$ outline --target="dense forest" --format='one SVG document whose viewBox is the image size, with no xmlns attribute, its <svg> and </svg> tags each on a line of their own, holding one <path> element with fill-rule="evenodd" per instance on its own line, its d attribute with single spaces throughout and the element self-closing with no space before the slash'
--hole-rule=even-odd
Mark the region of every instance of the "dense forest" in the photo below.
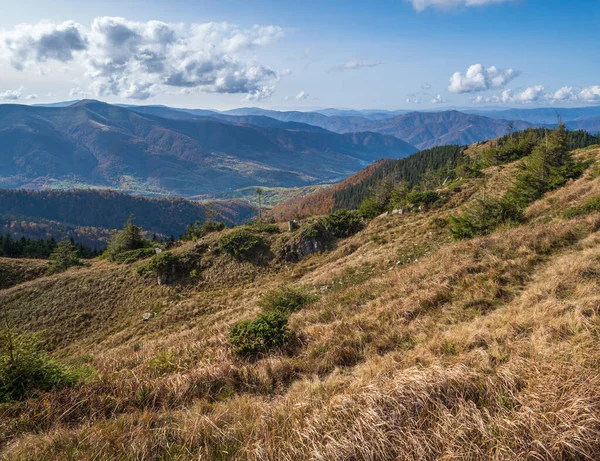
<svg viewBox="0 0 600 461">
<path fill-rule="evenodd" d="M 424 150 L 405 158 L 384 164 L 372 175 L 364 180 L 349 187 L 337 191 L 334 196 L 335 205 L 334 209 L 357 209 L 365 198 L 372 194 L 375 187 L 383 178 L 392 177 L 394 181 L 406 183 L 410 188 L 416 184 L 427 170 L 438 170 L 445 167 L 454 168 L 464 149 L 457 145 L 446 145 Z"/>
<path fill-rule="evenodd" d="M 137 224 L 147 231 L 176 236 L 182 234 L 190 223 L 206 220 L 207 216 L 213 215 L 219 220 L 231 225 L 245 221 L 255 213 L 246 202 L 239 200 L 223 202 L 214 202 L 209 205 L 202 204 L 179 198 L 150 199 L 107 190 L 32 191 L 0 189 L 0 216 L 8 216 L 19 217 L 26 221 L 34 221 L 38 219 L 45 219 L 68 225 L 93 227 L 107 229 L 119 229 L 131 214 L 135 215 Z"/>
<path fill-rule="evenodd" d="M 421 151 L 403 159 L 377 162 L 330 189 L 287 201 L 275 207 L 273 213 L 275 219 L 281 220 L 326 213 L 341 209 L 358 209 L 363 201 L 374 194 L 379 184 L 384 180 L 402 184 L 409 189 L 421 182 L 422 178 L 433 172 L 449 171 L 454 169 L 460 164 L 468 167 L 469 163 L 480 162 L 491 164 L 514 160 L 530 153 L 532 149 L 546 137 L 549 131 L 543 127 L 511 133 L 489 142 L 476 144 L 467 149 L 466 146 L 450 145 L 436 147 Z M 600 135 L 593 135 L 583 130 L 572 131 L 566 130 L 566 145 L 568 150 L 583 148 L 600 143 Z"/>
<path fill-rule="evenodd" d="M 594 135 L 584 130 L 573 130 L 575 131 L 566 130 L 566 144 L 568 151 L 587 147 L 591 145 L 600 145 L 600 134 Z M 548 135 L 549 131 L 547 128 L 532 128 L 530 129 L 508 134 L 498 138 L 493 142 L 497 146 L 501 146 L 512 140 L 521 140 L 527 138 L 532 139 L 537 142 L 543 139 Z"/>
<path fill-rule="evenodd" d="M 54 252 L 58 245 L 57 241 L 52 237 L 45 239 L 39 239 L 22 237 L 17 239 L 8 234 L 0 236 L 0 257 L 18 258 L 47 259 Z M 71 243 L 76 247 L 79 258 L 91 258 L 99 255 L 100 251 L 75 242 L 71 238 Z"/>
</svg>

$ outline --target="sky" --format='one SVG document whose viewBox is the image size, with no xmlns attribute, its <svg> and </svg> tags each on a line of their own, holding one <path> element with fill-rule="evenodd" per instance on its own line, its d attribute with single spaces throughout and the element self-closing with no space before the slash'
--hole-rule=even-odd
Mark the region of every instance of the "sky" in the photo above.
<svg viewBox="0 0 600 461">
<path fill-rule="evenodd" d="M 221 109 L 250 106 L 274 109 L 307 110 L 318 108 L 441 110 L 452 107 L 580 107 L 600 103 L 600 0 L 300 0 L 210 0 L 127 0 L 83 1 L 0 0 L 0 103 L 36 104 L 87 98 L 125 104 L 161 104 L 177 107 Z"/>
</svg>

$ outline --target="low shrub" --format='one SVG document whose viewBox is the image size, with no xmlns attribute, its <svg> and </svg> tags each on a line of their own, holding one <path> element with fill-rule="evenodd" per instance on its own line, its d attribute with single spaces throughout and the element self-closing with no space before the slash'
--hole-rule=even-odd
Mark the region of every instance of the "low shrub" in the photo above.
<svg viewBox="0 0 600 461">
<path fill-rule="evenodd" d="M 65 366 L 58 361 L 50 357 L 39 348 L 39 342 L 38 337 L 24 334 L 16 335 L 10 330 L 6 329 L 0 338 L 0 402 L 5 402 L 13 400 L 23 400 L 39 391 L 48 391 L 55 388 L 73 385 L 79 380 L 80 376 L 79 372 Z"/>
<path fill-rule="evenodd" d="M 146 271 L 151 272 L 158 276 L 174 273 L 180 264 L 180 260 L 178 256 L 169 251 L 165 251 L 155 255 L 145 266 Z"/>
<path fill-rule="evenodd" d="M 181 240 L 192 241 L 200 238 L 210 233 L 217 232 L 224 230 L 226 226 L 223 222 L 207 221 L 201 224 L 200 221 L 196 221 L 196 222 L 188 226 L 185 233 L 181 236 Z"/>
<path fill-rule="evenodd" d="M 307 293 L 305 290 L 288 286 L 283 286 L 278 288 L 268 291 L 262 295 L 259 304 L 265 311 L 281 310 L 284 312 L 290 313 L 298 311 L 308 304 L 314 301 L 315 297 Z"/>
<path fill-rule="evenodd" d="M 239 228 L 224 236 L 220 239 L 218 244 L 220 249 L 224 252 L 239 260 L 255 260 L 263 256 L 269 249 L 267 242 L 261 237 L 253 232 L 243 228 Z"/>
<path fill-rule="evenodd" d="M 361 204 L 358 211 L 359 216 L 363 217 L 365 219 L 372 219 L 380 215 L 385 211 L 385 207 L 378 203 L 374 197 L 366 197 Z"/>
<path fill-rule="evenodd" d="M 522 210 L 517 206 L 505 200 L 488 199 L 487 201 L 479 200 L 474 203 L 459 216 L 450 216 L 448 230 L 451 236 L 457 240 L 472 238 L 478 235 L 486 235 L 492 232 L 499 226 L 503 224 L 508 224 L 512 222 L 519 222 L 522 218 Z"/>
<path fill-rule="evenodd" d="M 600 212 L 600 196 L 597 196 L 590 199 L 581 206 L 579 207 L 573 207 L 568 209 L 564 212 L 563 216 L 568 219 L 592 213 L 596 212 Z"/>
<path fill-rule="evenodd" d="M 348 237 L 357 233 L 363 228 L 363 223 L 359 212 L 347 210 L 339 210 L 324 218 L 322 222 L 327 230 L 334 236 L 338 238 L 343 238 Z"/>
<path fill-rule="evenodd" d="M 273 234 L 280 233 L 280 229 L 276 224 L 269 223 L 262 221 L 256 221 L 247 225 L 250 230 L 255 232 L 262 233 Z"/>
<path fill-rule="evenodd" d="M 121 264 L 130 264 L 141 259 L 149 258 L 155 254 L 155 248 L 139 248 L 141 249 L 132 250 L 119 253 L 112 255 L 111 260 L 116 263 Z"/>
<path fill-rule="evenodd" d="M 236 354 L 244 358 L 256 357 L 282 348 L 289 343 L 295 338 L 295 334 L 288 329 L 288 322 L 289 314 L 280 310 L 270 310 L 263 313 L 253 320 L 248 320 L 240 322 L 233 326 L 230 331 L 229 338 L 231 344 Z"/>
</svg>

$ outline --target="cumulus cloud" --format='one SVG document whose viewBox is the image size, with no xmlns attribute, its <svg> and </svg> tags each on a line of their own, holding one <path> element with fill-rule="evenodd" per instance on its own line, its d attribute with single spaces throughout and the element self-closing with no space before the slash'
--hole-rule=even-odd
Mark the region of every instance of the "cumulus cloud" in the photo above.
<svg viewBox="0 0 600 461">
<path fill-rule="evenodd" d="M 553 103 L 558 102 L 574 101 L 589 102 L 596 102 L 600 101 L 600 85 L 590 86 L 581 88 L 577 88 L 570 86 L 564 86 L 555 92 L 547 94 L 545 98 Z"/>
<path fill-rule="evenodd" d="M 501 94 L 488 97 L 478 96 L 470 99 L 476 103 L 481 103 L 485 102 L 490 103 L 515 103 L 528 104 L 540 101 L 544 96 L 544 86 L 540 85 L 537 85 L 526 88 L 524 91 L 516 92 L 510 89 L 504 90 Z"/>
<path fill-rule="evenodd" d="M 338 72 L 357 69 L 364 68 L 375 67 L 383 63 L 380 61 L 355 60 L 350 60 L 343 64 L 334 66 L 329 69 L 328 72 Z"/>
<path fill-rule="evenodd" d="M 447 9 L 445 10 L 461 7 L 465 7 L 482 6 L 491 4 L 507 3 L 514 0 L 405 0 L 405 2 L 412 3 L 414 9 L 419 12 L 431 7 L 441 9 Z"/>
<path fill-rule="evenodd" d="M 246 101 L 260 101 L 271 97 L 275 90 L 275 86 L 264 86 L 259 89 L 248 93 L 243 100 Z"/>
<path fill-rule="evenodd" d="M 15 90 L 7 90 L 1 93 L 0 94 L 0 100 L 4 100 L 13 101 L 17 100 L 21 98 L 24 87 L 21 86 L 19 89 Z"/>
<path fill-rule="evenodd" d="M 85 31 L 81 25 L 72 21 L 67 21 L 60 24 L 55 24 L 48 22 L 41 22 L 37 24 L 19 24 L 11 31 L 0 31 L 0 56 L 8 58 L 15 69 L 22 70 L 28 65 L 44 63 L 49 60 L 54 60 L 65 63 L 73 60 L 74 53 L 83 51 L 87 48 L 88 42 Z"/>
<path fill-rule="evenodd" d="M 442 104 L 447 102 L 439 93 L 438 95 L 434 97 L 431 101 L 431 103 L 436 104 Z"/>
<path fill-rule="evenodd" d="M 39 97 L 38 96 L 37 94 L 31 94 L 27 95 L 25 99 L 28 100 L 35 100 Z"/>
<path fill-rule="evenodd" d="M 448 90 L 455 93 L 468 93 L 484 91 L 494 89 L 503 88 L 509 82 L 521 74 L 520 72 L 512 69 L 502 70 L 494 66 L 487 68 L 480 64 L 475 64 L 470 66 L 464 75 L 460 72 L 455 72 L 450 79 Z"/>
<path fill-rule="evenodd" d="M 118 17 L 99 17 L 94 20 L 89 28 L 71 21 L 60 24 L 43 23 L 19 25 L 14 30 L 0 32 L 0 55 L 9 60 L 15 69 L 23 70 L 51 60 L 65 63 L 76 59 L 86 68 L 86 75 L 94 81 L 89 90 L 96 96 L 114 95 L 134 99 L 146 99 L 170 87 L 191 88 L 213 93 L 233 93 L 246 94 L 249 100 L 259 100 L 270 96 L 274 90 L 273 83 L 280 78 L 279 73 L 248 56 L 251 50 L 271 44 L 283 36 L 284 30 L 276 26 L 254 26 L 246 30 L 227 23 L 175 25 L 157 21 L 137 22 Z"/>
<path fill-rule="evenodd" d="M 303 100 L 308 98 L 310 96 L 303 90 L 295 96 L 295 99 L 298 100 Z"/>
</svg>

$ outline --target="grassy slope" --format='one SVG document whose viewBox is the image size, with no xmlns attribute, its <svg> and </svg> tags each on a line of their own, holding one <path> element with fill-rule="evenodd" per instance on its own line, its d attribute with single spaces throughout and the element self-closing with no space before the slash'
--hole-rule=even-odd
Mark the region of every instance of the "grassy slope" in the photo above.
<svg viewBox="0 0 600 461">
<path fill-rule="evenodd" d="M 34 279 L 43 275 L 49 266 L 47 262 L 34 259 L 15 259 L 0 257 L 0 289 L 4 289 Z"/>
<path fill-rule="evenodd" d="M 478 193 L 477 182 L 461 184 L 443 208 L 425 213 L 377 218 L 366 230 L 340 243 L 337 249 L 294 265 L 261 267 L 237 263 L 207 252 L 201 257 L 206 269 L 194 284 L 163 286 L 135 274 L 134 268 L 102 262 L 0 291 L 0 301 L 19 325 L 32 330 L 46 329 L 49 345 L 57 356 L 74 363 L 89 362 L 96 370 L 96 381 L 31 400 L 25 405 L 0 409 L 0 440 L 5 440 L 0 456 L 12 459 L 197 459 L 199 455 L 212 459 L 593 459 L 600 457 L 600 366 L 598 361 L 600 324 L 600 214 L 564 220 L 561 212 L 600 194 L 600 178 L 586 175 L 528 207 L 526 224 L 466 242 L 452 243 L 439 221 Z M 293 355 L 274 355 L 252 363 L 233 357 L 227 343 L 228 328 L 239 319 L 252 317 L 258 310 L 256 303 L 261 292 L 284 283 L 303 285 L 319 294 L 320 299 L 291 318 L 302 342 Z M 489 190 L 506 188 L 514 164 L 489 171 Z M 147 310 L 158 313 L 149 323 L 140 319 Z M 599 149 L 579 153 L 583 157 L 600 157 Z M 193 252 L 192 243 L 177 251 Z M 218 236 L 205 239 L 211 245 Z"/>
</svg>

